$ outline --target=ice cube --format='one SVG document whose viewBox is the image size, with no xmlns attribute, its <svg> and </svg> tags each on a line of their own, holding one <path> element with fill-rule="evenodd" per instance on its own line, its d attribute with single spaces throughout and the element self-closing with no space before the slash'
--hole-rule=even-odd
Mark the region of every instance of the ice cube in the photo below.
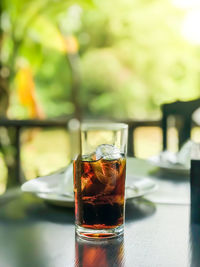
<svg viewBox="0 0 200 267">
<path fill-rule="evenodd" d="M 93 170 L 96 166 L 98 164 L 97 161 L 93 161 L 89 162 L 85 161 L 86 162 L 82 162 L 81 187 L 82 191 L 85 196 L 95 195 L 99 194 L 104 190 L 105 186 L 99 179 L 96 179 L 95 174 Z"/>
<path fill-rule="evenodd" d="M 103 193 L 106 194 L 111 192 L 115 188 L 117 179 L 118 179 L 119 173 L 119 171 L 116 165 L 118 165 L 118 161 L 116 159 L 114 164 L 114 162 L 102 159 L 92 163 L 92 166 L 95 176 L 99 182 L 103 185 L 104 185 Z"/>
<path fill-rule="evenodd" d="M 105 144 L 101 144 L 103 145 L 98 146 L 96 150 L 96 159 L 98 160 L 102 158 L 107 160 L 111 160 L 118 159 L 121 157 L 120 150 L 116 147 L 113 145 Z"/>
<path fill-rule="evenodd" d="M 92 161 L 96 160 L 96 156 L 94 152 L 92 153 L 87 155 L 83 155 L 82 158 L 83 161 Z"/>
</svg>

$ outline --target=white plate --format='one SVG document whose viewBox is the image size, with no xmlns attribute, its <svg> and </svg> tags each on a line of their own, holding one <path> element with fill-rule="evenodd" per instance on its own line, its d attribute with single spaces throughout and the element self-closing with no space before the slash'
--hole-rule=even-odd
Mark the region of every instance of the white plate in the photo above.
<svg viewBox="0 0 200 267">
<path fill-rule="evenodd" d="M 70 207 L 74 207 L 73 184 L 73 167 L 71 163 L 69 166 L 57 171 L 52 174 L 27 181 L 21 186 L 21 190 L 25 192 L 29 192 L 34 194 L 38 197 L 52 204 L 60 206 Z M 127 158 L 127 164 L 126 187 L 126 200 L 141 197 L 147 194 L 151 193 L 156 190 L 157 187 L 154 181 L 145 176 L 152 167 L 149 163 L 143 160 L 139 160 L 134 158 Z M 141 173 L 137 173 L 137 168 L 140 171 L 145 171 Z M 62 194 L 63 192 L 68 194 L 67 196 Z"/>
<path fill-rule="evenodd" d="M 34 194 L 39 198 L 42 199 L 47 202 L 54 205 L 64 207 L 74 207 L 74 197 L 68 196 L 64 196 L 56 194 L 50 193 L 38 193 Z M 151 183 L 151 185 L 147 188 L 145 188 L 141 190 L 134 190 L 133 188 L 129 187 L 126 188 L 125 193 L 125 197 L 126 201 L 128 201 L 132 199 L 142 197 L 153 192 L 157 189 L 157 185 L 151 180 L 147 178 L 137 178 L 137 180 L 145 180 L 149 183 Z"/>
<path fill-rule="evenodd" d="M 62 207 L 74 207 L 74 198 L 72 197 L 68 197 L 55 194 L 37 193 L 39 194 L 36 194 L 37 197 L 51 204 Z"/>
<path fill-rule="evenodd" d="M 180 175 L 176 177 L 180 177 L 184 175 L 189 177 L 190 169 L 182 165 L 169 163 L 169 162 L 162 161 L 159 159 L 160 158 L 156 156 L 149 159 L 149 163 L 156 167 L 160 168 L 160 170 L 166 173 Z"/>
</svg>

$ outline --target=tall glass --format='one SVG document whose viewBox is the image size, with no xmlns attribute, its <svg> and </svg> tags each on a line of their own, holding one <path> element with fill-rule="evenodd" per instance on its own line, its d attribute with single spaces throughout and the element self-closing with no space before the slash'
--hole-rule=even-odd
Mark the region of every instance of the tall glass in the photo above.
<svg viewBox="0 0 200 267">
<path fill-rule="evenodd" d="M 81 126 L 81 137 L 80 154 L 74 162 L 74 181 L 75 203 L 75 215 L 76 231 L 79 236 L 90 238 L 111 238 L 119 235 L 123 233 L 124 215 L 124 205 L 126 161 L 127 135 L 128 126 L 126 124 L 116 123 L 83 123 Z"/>
</svg>

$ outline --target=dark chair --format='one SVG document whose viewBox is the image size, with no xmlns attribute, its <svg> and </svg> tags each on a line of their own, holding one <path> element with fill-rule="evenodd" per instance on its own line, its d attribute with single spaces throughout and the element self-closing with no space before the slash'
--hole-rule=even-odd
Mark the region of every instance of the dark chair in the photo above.
<svg viewBox="0 0 200 267">
<path fill-rule="evenodd" d="M 200 108 L 200 98 L 195 100 L 184 102 L 186 101 L 175 101 L 177 102 L 163 104 L 161 108 L 162 110 L 162 121 L 163 141 L 163 150 L 167 149 L 167 138 L 168 120 L 169 116 L 173 116 L 175 119 L 175 124 L 178 131 L 179 148 L 181 147 L 186 140 L 190 138 L 192 125 L 192 115 L 196 109 Z"/>
</svg>

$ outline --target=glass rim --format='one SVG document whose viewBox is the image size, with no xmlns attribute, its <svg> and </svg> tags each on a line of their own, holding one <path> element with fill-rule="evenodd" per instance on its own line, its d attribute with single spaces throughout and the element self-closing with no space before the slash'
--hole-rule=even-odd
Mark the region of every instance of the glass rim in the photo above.
<svg viewBox="0 0 200 267">
<path fill-rule="evenodd" d="M 115 122 L 103 121 L 105 122 L 101 121 L 103 122 L 85 122 L 81 123 L 81 131 L 92 130 L 119 130 L 128 129 L 128 124 L 124 123 L 119 123 Z"/>
</svg>

